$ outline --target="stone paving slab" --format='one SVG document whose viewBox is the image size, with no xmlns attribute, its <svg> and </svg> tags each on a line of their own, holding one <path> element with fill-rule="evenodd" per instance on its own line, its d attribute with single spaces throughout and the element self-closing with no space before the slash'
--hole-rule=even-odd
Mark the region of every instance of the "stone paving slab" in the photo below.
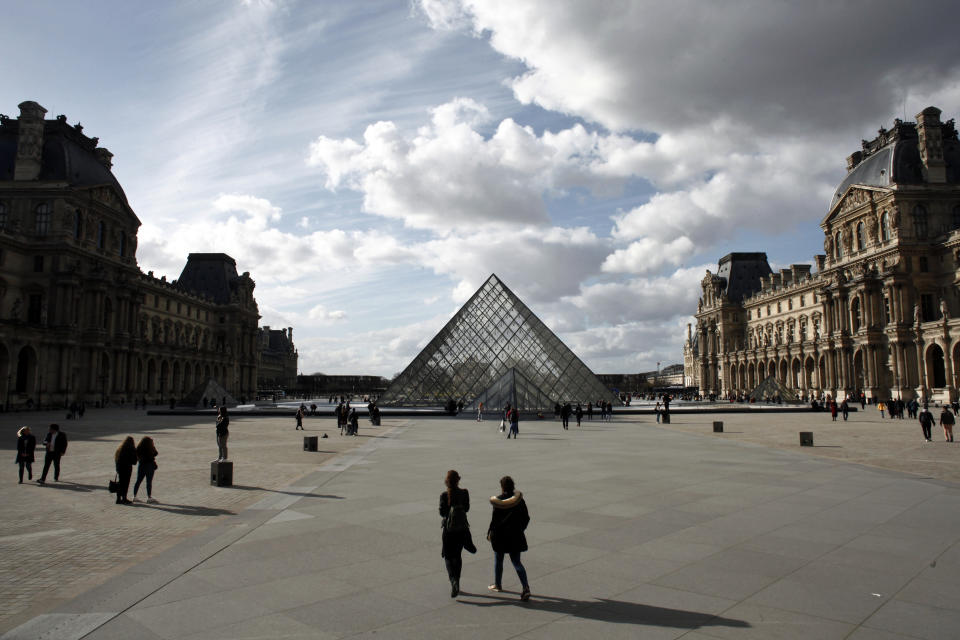
<svg viewBox="0 0 960 640">
<path fill-rule="evenodd" d="M 868 461 L 893 460 L 886 468 L 853 464 L 856 454 L 787 446 L 787 435 L 807 425 L 805 414 L 780 414 L 772 425 L 761 415 L 726 416 L 727 433 L 713 435 L 709 415 L 701 424 L 659 426 L 642 415 L 565 431 L 552 421 L 522 423 L 519 441 L 506 441 L 493 424 L 475 425 L 452 419 L 385 421 L 385 432 L 343 455 L 287 481 L 284 497 L 273 502 L 261 495 L 196 534 L 101 585 L 95 602 L 83 595 L 29 621 L 3 638 L 65 624 L 57 615 L 90 615 L 70 638 L 248 638 L 272 636 L 299 638 L 574 638 L 603 636 L 613 638 L 954 638 L 960 621 L 960 608 L 948 597 L 960 590 L 960 486 L 950 481 L 958 450 L 945 443 L 927 445 L 925 454 L 940 461 L 918 465 L 919 476 L 900 472 L 913 453 L 865 451 Z M 506 562 L 503 593 L 489 593 L 493 558 L 483 535 L 491 511 L 484 498 L 498 491 L 497 479 L 508 472 L 525 494 L 530 509 L 529 552 L 523 555 L 534 593 L 530 603 L 519 603 L 517 576 Z M 456 467 L 473 496 L 470 518 L 479 553 L 465 558 L 460 597 L 451 600 L 439 548 L 439 518 L 435 510 L 445 471 Z M 855 433 L 889 428 L 865 421 L 827 427 L 838 449 L 859 447 Z M 909 452 L 919 447 L 911 430 L 886 432 L 886 445 Z"/>
</svg>

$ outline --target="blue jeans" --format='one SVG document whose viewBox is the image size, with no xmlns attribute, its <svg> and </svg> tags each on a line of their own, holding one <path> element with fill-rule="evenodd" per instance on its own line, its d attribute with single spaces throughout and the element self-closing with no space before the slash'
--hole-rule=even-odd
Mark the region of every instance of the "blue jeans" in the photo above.
<svg viewBox="0 0 960 640">
<path fill-rule="evenodd" d="M 521 552 L 510 552 L 509 556 L 520 580 L 524 590 L 529 590 L 526 571 L 521 562 Z M 505 553 L 501 552 L 495 552 L 495 580 L 494 584 L 498 587 L 502 585 L 503 561 Z"/>
<path fill-rule="evenodd" d="M 152 497 L 152 482 L 155 470 L 152 463 L 146 462 L 148 463 L 141 462 L 138 466 L 137 478 L 135 484 L 133 492 L 134 497 L 136 496 L 142 481 L 146 478 L 146 489 L 148 497 Z"/>
</svg>

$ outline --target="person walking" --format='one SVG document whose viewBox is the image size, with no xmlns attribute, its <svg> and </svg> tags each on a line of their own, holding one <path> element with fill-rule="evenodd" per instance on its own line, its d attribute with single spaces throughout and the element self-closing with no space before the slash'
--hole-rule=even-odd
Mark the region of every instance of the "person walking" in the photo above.
<svg viewBox="0 0 960 640">
<path fill-rule="evenodd" d="M 481 400 L 478 404 L 477 415 L 477 422 L 482 422 L 483 420 L 483 411 L 484 405 L 482 401 Z"/>
<path fill-rule="evenodd" d="M 529 601 L 530 591 L 527 575 L 521 560 L 521 553 L 528 550 L 525 532 L 530 520 L 528 509 L 521 493 L 516 491 L 513 479 L 509 476 L 505 476 L 500 479 L 501 494 L 490 498 L 493 509 L 487 535 L 495 553 L 494 582 L 488 587 L 491 591 L 502 592 L 503 557 L 508 554 L 522 585 L 521 601 Z"/>
<path fill-rule="evenodd" d="M 931 431 L 934 420 L 932 415 L 928 408 L 924 405 L 923 410 L 919 412 L 918 419 L 922 429 L 924 437 L 926 442 L 931 442 Z"/>
<path fill-rule="evenodd" d="M 843 420 L 846 421 L 848 420 L 849 408 L 848 402 L 845 398 L 841 405 L 841 409 Z"/>
<path fill-rule="evenodd" d="M 587 417 L 588 421 L 592 421 L 593 415 L 593 406 L 592 401 L 588 401 L 587 408 Z"/>
<path fill-rule="evenodd" d="M 575 412 L 576 419 L 577 423 L 577 427 L 581 427 L 581 424 L 584 413 L 583 409 L 580 403 L 578 402 Z"/>
<path fill-rule="evenodd" d="M 836 402 L 833 400 L 831 400 L 830 405 L 830 410 L 832 418 L 832 421 L 837 421 L 838 409 Z"/>
<path fill-rule="evenodd" d="M 939 424 L 943 429 L 946 442 L 954 442 L 952 430 L 955 423 L 955 418 L 949 407 L 945 403 L 939 420 Z"/>
<path fill-rule="evenodd" d="M 40 484 L 45 484 L 47 476 L 51 463 L 54 469 L 54 480 L 58 482 L 60 473 L 60 463 L 61 457 L 65 454 L 67 447 L 67 438 L 66 434 L 61 432 L 58 424 L 50 424 L 48 431 L 42 443 L 45 450 L 45 457 L 43 470 L 41 476 L 37 481 Z"/>
<path fill-rule="evenodd" d="M 152 438 L 148 436 L 144 436 L 136 447 L 136 451 L 138 462 L 138 467 L 137 476 L 133 491 L 133 501 L 137 502 L 137 493 L 142 481 L 146 480 L 147 503 L 154 504 L 158 502 L 152 496 L 152 485 L 154 473 L 157 468 L 156 458 L 158 453 Z"/>
<path fill-rule="evenodd" d="M 358 436 L 358 415 L 355 407 L 350 410 L 348 418 L 349 427 L 348 428 L 348 435 Z"/>
<path fill-rule="evenodd" d="M 305 430 L 303 426 L 303 419 L 304 415 L 303 406 L 302 406 L 298 409 L 295 416 L 296 420 L 296 425 L 295 430 Z"/>
<path fill-rule="evenodd" d="M 229 434 L 229 418 L 228 411 L 226 406 L 219 407 L 216 422 L 216 439 L 218 447 L 218 459 L 215 461 L 226 461 L 228 458 L 228 449 L 227 445 Z"/>
<path fill-rule="evenodd" d="M 661 412 L 661 404 L 658 400 L 655 405 L 656 422 L 660 424 Z"/>
<path fill-rule="evenodd" d="M 32 480 L 32 464 L 35 458 L 36 437 L 31 432 L 29 426 L 21 426 L 17 432 L 17 449 L 16 462 L 19 466 L 19 484 L 23 483 L 24 468 L 28 473 L 28 480 Z"/>
<path fill-rule="evenodd" d="M 462 567 L 462 550 L 466 549 L 469 553 L 476 553 L 477 549 L 473 543 L 469 528 L 469 523 L 466 515 L 470 507 L 469 492 L 459 487 L 460 476 L 456 470 L 448 470 L 445 480 L 446 490 L 439 497 L 439 512 L 441 519 L 441 535 L 442 547 L 441 554 L 444 559 L 451 587 L 451 597 L 456 597 L 459 593 L 459 584 Z"/>
<path fill-rule="evenodd" d="M 560 409 L 560 413 L 562 424 L 564 430 L 568 430 L 569 425 L 569 421 L 570 415 L 572 411 L 569 403 L 564 403 Z"/>
<path fill-rule="evenodd" d="M 124 441 L 120 444 L 115 452 L 115 466 L 118 477 L 118 486 L 116 494 L 116 504 L 123 504 L 128 505 L 133 503 L 127 498 L 133 467 L 138 462 L 135 442 L 132 436 L 127 436 Z"/>
<path fill-rule="evenodd" d="M 884 415 L 884 411 L 886 408 L 885 404 L 881 401 L 877 403 L 877 408 L 880 414 L 882 420 L 885 416 Z"/>
<path fill-rule="evenodd" d="M 519 417 L 519 413 L 518 408 L 515 407 L 510 409 L 508 413 L 509 419 L 510 429 L 507 436 L 508 440 L 512 434 L 515 440 L 518 435 L 519 427 L 518 429 Z"/>
</svg>

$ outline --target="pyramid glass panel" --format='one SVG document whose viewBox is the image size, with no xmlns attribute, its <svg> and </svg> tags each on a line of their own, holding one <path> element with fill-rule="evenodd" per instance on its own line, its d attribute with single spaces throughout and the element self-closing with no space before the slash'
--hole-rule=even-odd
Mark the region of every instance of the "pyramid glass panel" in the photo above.
<svg viewBox="0 0 960 640">
<path fill-rule="evenodd" d="M 583 402 L 603 400 L 618 404 L 618 400 L 574 353 L 511 291 L 495 275 L 491 276 L 394 381 L 380 399 L 381 406 L 440 406 L 450 399 L 472 407 L 482 400 L 486 408 L 499 408 L 508 401 L 524 410 L 551 410 L 556 402 Z"/>
</svg>

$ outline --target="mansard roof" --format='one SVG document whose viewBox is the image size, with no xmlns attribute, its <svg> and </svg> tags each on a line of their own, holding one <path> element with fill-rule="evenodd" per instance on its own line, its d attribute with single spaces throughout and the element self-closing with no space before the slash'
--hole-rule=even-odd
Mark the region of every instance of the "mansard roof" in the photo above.
<svg viewBox="0 0 960 640">
<path fill-rule="evenodd" d="M 762 252 L 734 252 L 726 255 L 720 259 L 717 276 L 726 280 L 725 294 L 731 303 L 740 303 L 743 299 L 752 295 L 761 289 L 761 278 L 768 276 L 772 272 L 767 260 L 766 254 Z"/>
</svg>

